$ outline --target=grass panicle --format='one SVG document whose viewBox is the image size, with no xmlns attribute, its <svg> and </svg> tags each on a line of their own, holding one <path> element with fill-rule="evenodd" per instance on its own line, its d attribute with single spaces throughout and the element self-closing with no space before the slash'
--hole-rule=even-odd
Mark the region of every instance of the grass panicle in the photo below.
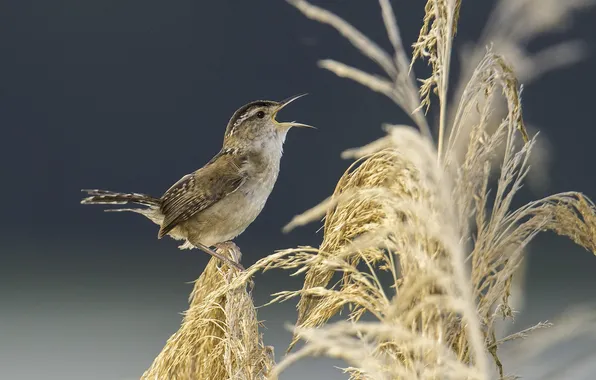
<svg viewBox="0 0 596 380">
<path fill-rule="evenodd" d="M 142 379 L 195 379 L 199 380 L 226 379 L 250 380 L 264 377 L 273 365 L 273 349 L 263 345 L 253 301 L 249 289 L 249 280 L 248 273 L 239 273 L 236 268 L 231 268 L 215 259 L 211 259 L 201 276 L 196 281 L 190 297 L 190 305 L 184 316 L 180 329 L 172 335 L 149 369 L 143 374 Z M 231 244 L 224 248 L 218 249 L 218 253 L 225 255 L 239 262 L 240 258 L 240 251 L 235 245 Z"/>
<path fill-rule="evenodd" d="M 432 73 L 430 78 L 420 80 L 422 84 L 420 88 L 421 106 L 429 108 L 431 102 L 430 97 L 433 92 L 438 95 L 440 108 L 439 119 L 438 146 L 438 159 L 442 159 L 444 134 L 446 126 L 447 91 L 448 91 L 453 39 L 456 33 L 461 0 L 428 0 L 425 9 L 425 14 L 422 27 L 417 42 L 413 44 L 414 49 L 411 67 L 417 58 L 427 59 L 432 68 Z"/>
</svg>

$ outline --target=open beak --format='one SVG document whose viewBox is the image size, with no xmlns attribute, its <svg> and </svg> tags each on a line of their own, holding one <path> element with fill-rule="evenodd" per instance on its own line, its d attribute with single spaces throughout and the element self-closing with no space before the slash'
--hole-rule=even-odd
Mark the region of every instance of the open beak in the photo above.
<svg viewBox="0 0 596 380">
<path fill-rule="evenodd" d="M 294 121 L 290 122 L 278 122 L 275 118 L 278 112 L 286 106 L 292 102 L 306 95 L 306 93 L 294 96 L 293 96 L 280 102 L 280 105 L 275 111 L 272 115 L 272 119 L 278 126 L 283 127 L 289 128 L 294 127 L 298 127 L 311 128 L 316 129 L 315 127 L 305 124 Z"/>
</svg>

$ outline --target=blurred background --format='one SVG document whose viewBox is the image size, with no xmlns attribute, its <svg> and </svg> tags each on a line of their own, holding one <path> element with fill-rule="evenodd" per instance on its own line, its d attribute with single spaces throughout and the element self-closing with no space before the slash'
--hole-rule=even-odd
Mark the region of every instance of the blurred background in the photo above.
<svg viewBox="0 0 596 380">
<path fill-rule="evenodd" d="M 157 227 L 138 215 L 103 213 L 101 207 L 79 205 L 82 187 L 141 192 L 158 196 L 180 177 L 204 165 L 220 148 L 226 123 L 237 107 L 256 99 L 278 100 L 304 91 L 311 94 L 288 107 L 280 118 L 316 125 L 318 130 L 292 130 L 287 139 L 280 177 L 263 213 L 236 242 L 242 249 L 246 267 L 275 250 L 300 245 L 317 245 L 322 238 L 316 223 L 283 235 L 280 228 L 294 216 L 327 197 L 350 162 L 340 158 L 341 150 L 365 144 L 383 135 L 381 123 L 412 123 L 389 99 L 316 67 L 317 59 L 332 58 L 373 72 L 375 68 L 332 29 L 309 20 L 284 1 L 245 1 L 63 0 L 1 1 L 0 6 L 0 123 L 3 132 L 0 140 L 2 216 L 0 234 L 0 379 L 138 379 L 180 323 L 192 285 L 207 263 L 208 256 L 200 251 L 178 251 L 176 241 L 156 239 Z M 548 186 L 523 191 L 518 204 L 557 191 L 577 190 L 596 200 L 594 98 L 596 83 L 596 12 L 592 9 L 576 13 L 568 30 L 533 40 L 530 49 L 569 39 L 582 39 L 589 49 L 580 63 L 548 73 L 524 88 L 525 119 L 541 131 L 541 138 L 550 141 L 547 170 Z M 517 317 L 515 329 L 558 316 L 573 304 L 596 302 L 596 256 L 563 239 L 547 233 L 536 240 L 529 253 L 524 312 Z M 343 16 L 383 47 L 389 48 L 377 2 L 336 0 L 315 2 Z M 275 346 L 278 360 L 292 338 L 285 325 L 295 322 L 295 302 L 260 308 L 266 344 Z M 464 1 L 455 50 L 478 39 L 494 1 Z M 295 364 L 282 378 L 345 379 L 334 360 L 314 359 Z M 422 2 L 393 1 L 405 44 L 415 42 L 424 12 Z M 274 272 L 256 277 L 255 303 L 264 304 L 275 291 L 300 287 L 301 278 L 289 278 L 288 273 Z M 594 373 L 587 369 L 583 373 L 561 374 L 561 378 L 592 379 Z M 531 379 L 533 370 L 520 368 L 518 372 Z M 417 76 L 428 74 L 422 64 Z"/>
</svg>

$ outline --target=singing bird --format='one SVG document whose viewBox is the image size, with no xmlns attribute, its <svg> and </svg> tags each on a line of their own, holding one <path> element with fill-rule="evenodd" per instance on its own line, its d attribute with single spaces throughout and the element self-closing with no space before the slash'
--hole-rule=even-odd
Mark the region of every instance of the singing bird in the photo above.
<svg viewBox="0 0 596 380">
<path fill-rule="evenodd" d="M 307 94 L 301 94 L 280 102 L 265 100 L 253 101 L 239 108 L 230 119 L 226 128 L 222 148 L 209 162 L 195 172 L 185 175 L 158 198 L 140 193 L 123 193 L 101 190 L 82 190 L 90 195 L 82 200 L 81 204 L 124 204 L 131 203 L 143 206 L 135 208 L 109 209 L 105 211 L 129 211 L 141 214 L 160 226 L 158 238 L 166 236 L 186 242 L 179 248 L 196 247 L 242 270 L 242 265 L 215 252 L 211 247 L 230 241 L 245 231 L 261 212 L 271 192 L 278 177 L 285 138 L 291 127 L 314 127 L 296 122 L 278 122 L 275 115 L 291 102 Z"/>
</svg>

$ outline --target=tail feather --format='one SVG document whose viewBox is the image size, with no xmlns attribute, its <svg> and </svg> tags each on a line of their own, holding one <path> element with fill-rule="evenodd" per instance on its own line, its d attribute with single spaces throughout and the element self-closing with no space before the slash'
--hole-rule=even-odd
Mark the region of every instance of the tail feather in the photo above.
<svg viewBox="0 0 596 380">
<path fill-rule="evenodd" d="M 160 200 L 148 195 L 137 193 L 121 193 L 103 190 L 94 189 L 90 190 L 85 189 L 81 190 L 91 196 L 85 198 L 80 202 L 83 204 L 122 204 L 133 203 L 153 207 L 160 207 Z"/>
</svg>

